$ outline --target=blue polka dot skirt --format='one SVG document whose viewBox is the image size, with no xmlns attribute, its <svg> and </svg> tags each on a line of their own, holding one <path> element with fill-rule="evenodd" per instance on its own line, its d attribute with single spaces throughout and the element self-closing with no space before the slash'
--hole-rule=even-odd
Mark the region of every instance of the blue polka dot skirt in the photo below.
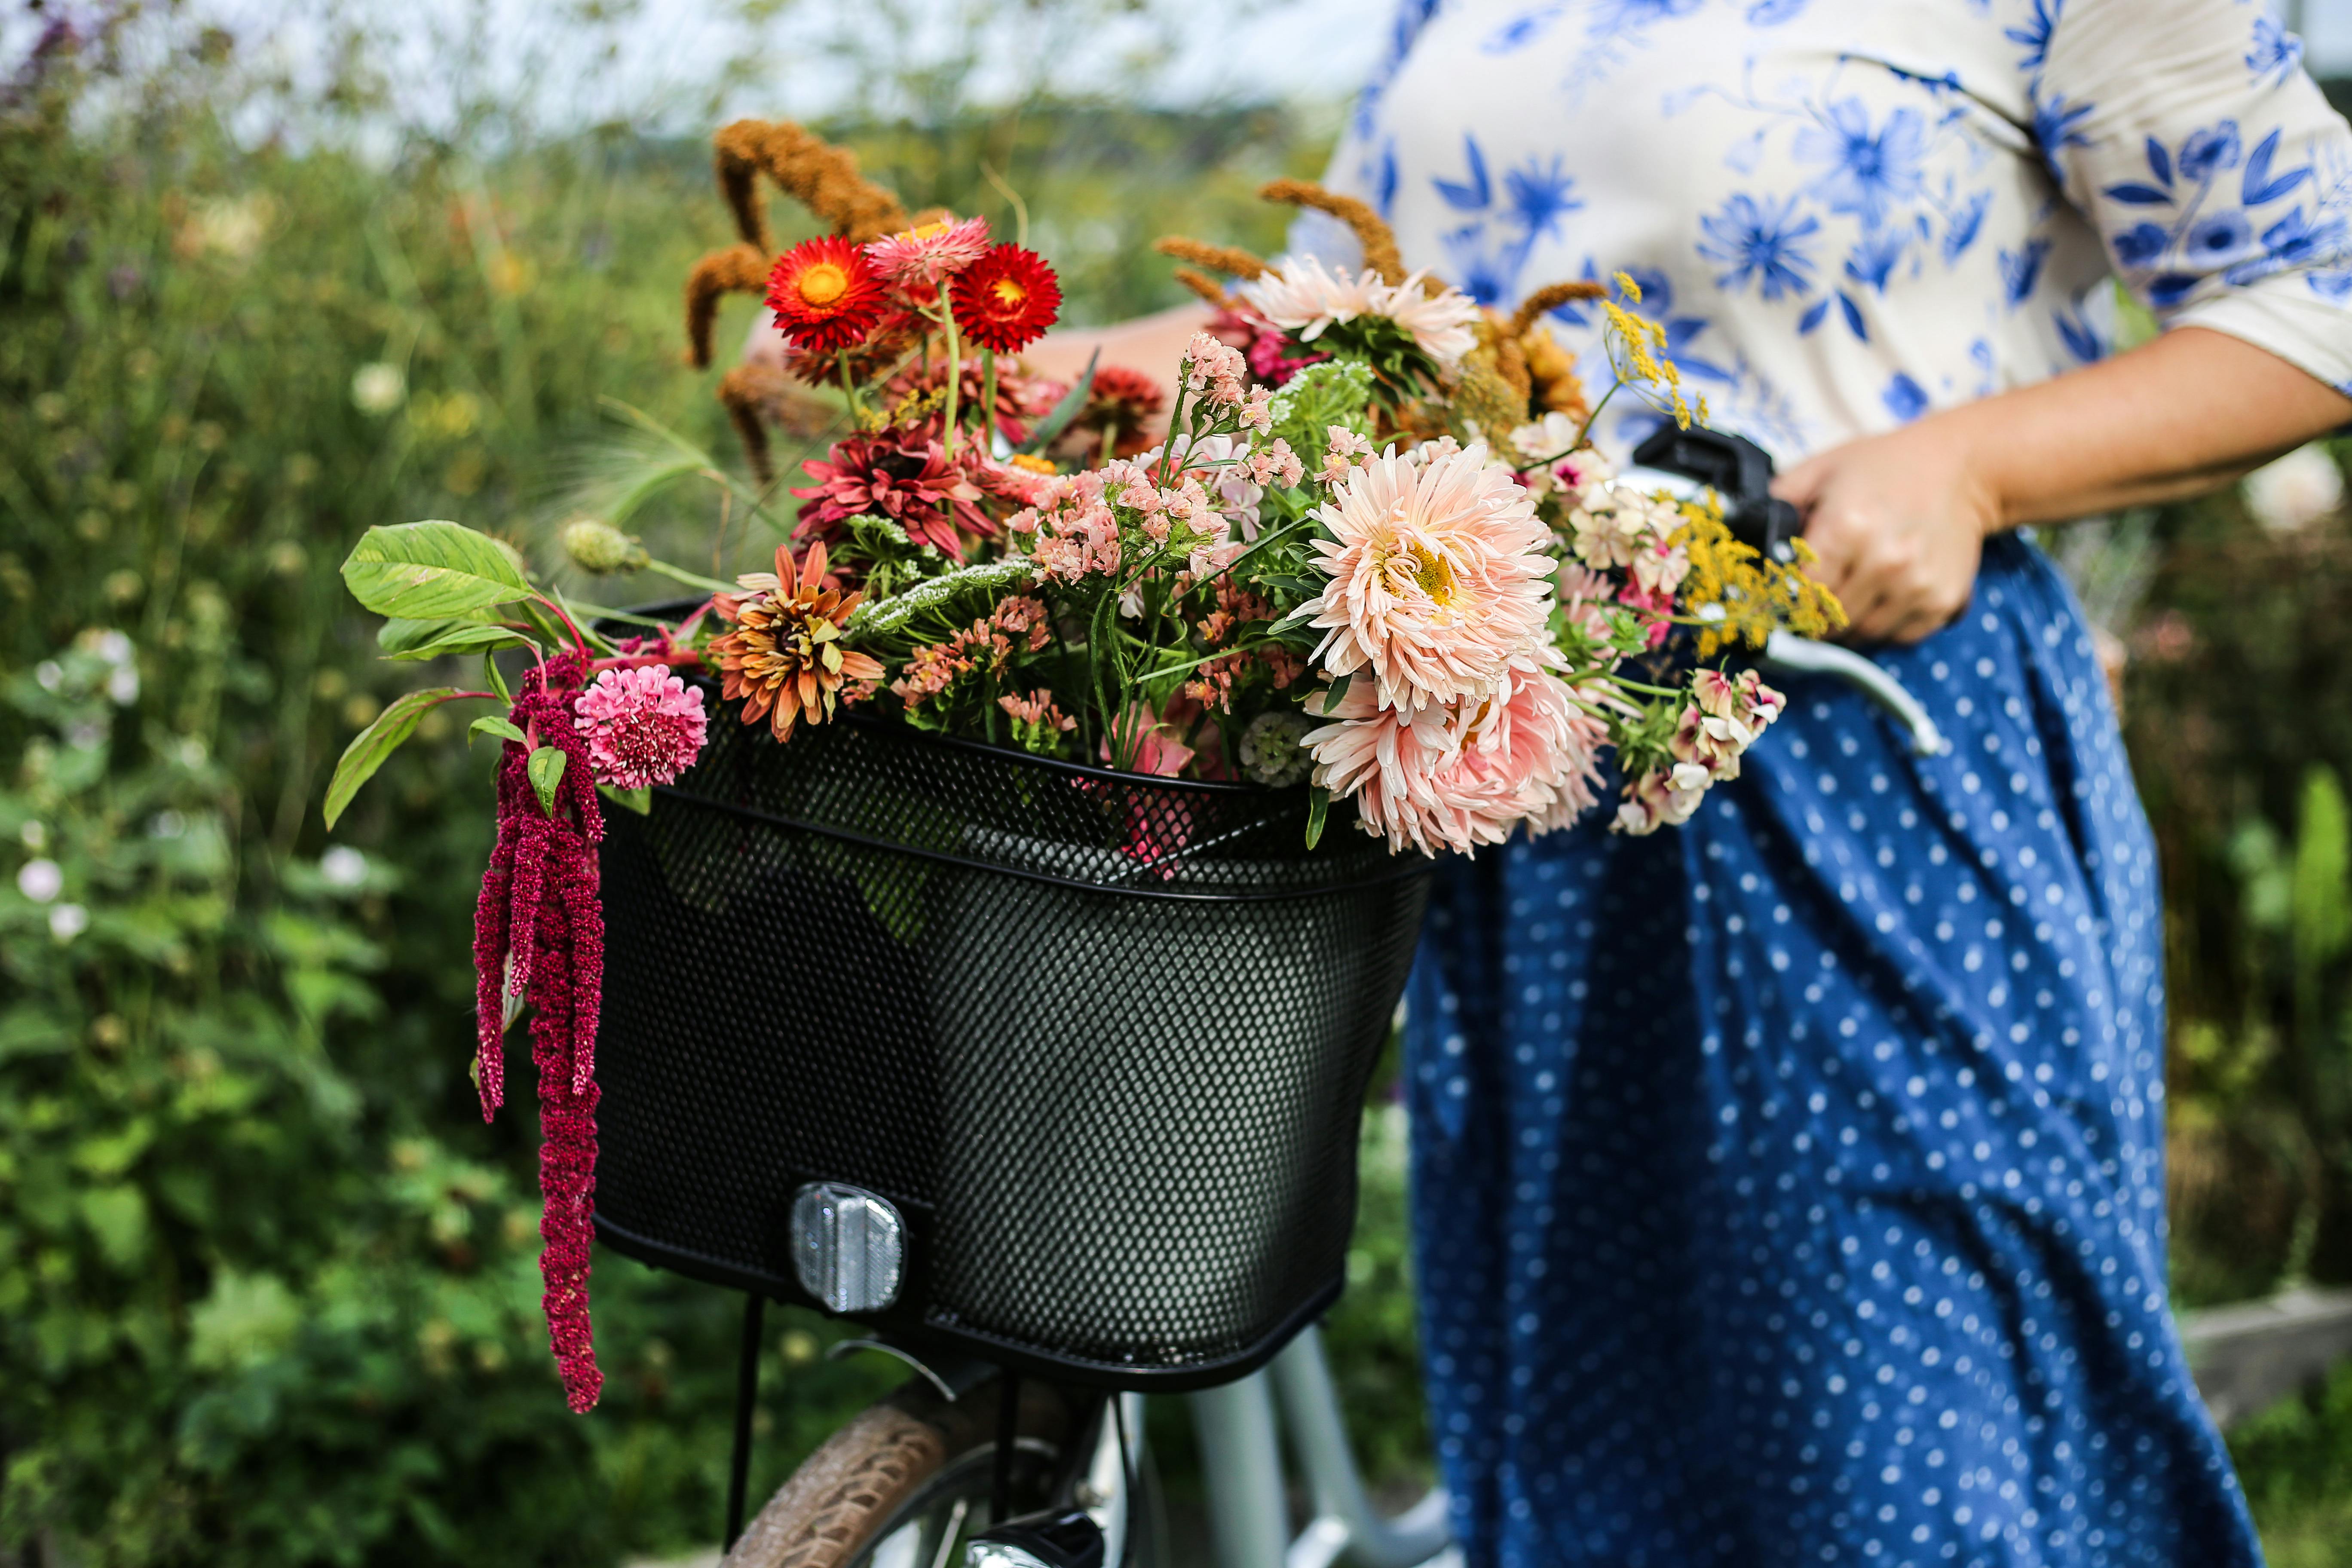
<svg viewBox="0 0 2352 1568">
<path fill-rule="evenodd" d="M 2027 542 L 1995 541 L 1969 611 L 1950 629 L 1881 660 L 1927 702 L 1954 749 L 1928 759 L 1851 687 L 1820 679 L 1784 682 L 1788 712 L 1685 829 L 1630 840 L 1590 826 L 1445 865 L 1411 993 L 1407 1084 L 1413 1130 L 1416 1249 L 1433 1424 L 1470 1565 L 1872 1564 L 1874 1568 L 2234 1568 L 2262 1560 L 2224 1451 L 2198 1399 L 2168 1310 L 2162 1194 L 2162 973 L 2154 855 L 2084 622 L 2061 579 Z"/>
</svg>

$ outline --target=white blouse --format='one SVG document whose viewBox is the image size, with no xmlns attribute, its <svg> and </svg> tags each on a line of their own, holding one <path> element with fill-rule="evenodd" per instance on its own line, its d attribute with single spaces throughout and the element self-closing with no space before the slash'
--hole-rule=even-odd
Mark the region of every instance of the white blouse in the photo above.
<svg viewBox="0 0 2352 1568">
<path fill-rule="evenodd" d="M 2100 358 L 2113 336 L 2111 274 L 2169 327 L 2194 324 L 2238 335 L 2352 393 L 2352 134 L 2301 68 L 2301 45 L 2255 0 L 1404 0 L 1390 60 L 1367 90 L 1333 163 L 1330 184 L 1372 200 L 1395 226 L 1406 258 L 1492 303 L 1507 305 L 1548 282 L 1629 273 L 1670 330 L 1672 353 L 1719 426 L 1751 436 L 1782 460 Z M 1555 332 L 1598 367 L 1595 312 L 1571 306 L 1555 314 Z M 1336 259 L 1354 248 L 1344 230 L 1310 216 L 1292 247 Z M 1644 434 L 1654 416 L 1612 406 L 1603 439 L 1619 448 Z"/>
</svg>

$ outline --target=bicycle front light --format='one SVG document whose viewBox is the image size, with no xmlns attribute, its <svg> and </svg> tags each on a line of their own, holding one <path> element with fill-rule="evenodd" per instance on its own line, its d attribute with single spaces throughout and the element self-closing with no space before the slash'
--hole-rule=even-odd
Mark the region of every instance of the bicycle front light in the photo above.
<svg viewBox="0 0 2352 1568">
<path fill-rule="evenodd" d="M 965 1568 L 1103 1568 L 1107 1549 L 1100 1529 L 1086 1512 L 1073 1511 L 1012 1521 L 974 1538 L 966 1549 Z"/>
</svg>

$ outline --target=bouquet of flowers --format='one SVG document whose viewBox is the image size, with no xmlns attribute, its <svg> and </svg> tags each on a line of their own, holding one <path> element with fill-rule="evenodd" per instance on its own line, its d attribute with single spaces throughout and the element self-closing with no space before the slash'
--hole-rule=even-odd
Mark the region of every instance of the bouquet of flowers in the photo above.
<svg viewBox="0 0 2352 1568">
<path fill-rule="evenodd" d="M 575 521 L 562 534 L 570 560 L 593 573 L 650 568 L 696 590 L 685 614 L 634 617 L 572 604 L 500 541 L 445 521 L 370 530 L 343 569 L 393 658 L 480 658 L 485 685 L 411 692 L 352 743 L 328 793 L 329 823 L 431 705 L 467 699 L 494 705 L 472 728 L 499 740 L 499 837 L 478 913 L 478 1085 L 487 1116 L 502 1100 L 501 1037 L 528 1006 L 542 1104 L 548 1317 L 574 1407 L 597 1397 L 585 1303 L 603 922 L 595 862 L 605 807 L 638 812 L 694 763 L 712 722 L 763 726 L 780 745 L 849 714 L 1117 771 L 1307 790 L 1310 846 L 1339 813 L 1399 852 L 1464 851 L 1565 827 L 1611 800 L 1616 830 L 1642 834 L 1685 820 L 1781 709 L 1781 698 L 1725 657 L 1781 627 L 1819 635 L 1843 617 L 1795 557 L 1774 561 L 1736 540 L 1717 507 L 1624 484 L 1589 439 L 1600 408 L 1625 395 L 1685 426 L 1695 417 L 1633 282 L 1558 284 L 1506 316 L 1401 263 L 1387 227 L 1362 204 L 1290 180 L 1266 195 L 1329 213 L 1355 231 L 1362 267 L 1261 258 L 1189 239 L 1161 242 L 1213 310 L 1164 384 L 1133 367 L 1097 364 L 1069 386 L 1030 374 L 1018 357 L 1055 322 L 1062 291 L 1047 260 L 974 218 L 905 212 L 842 152 L 792 125 L 740 122 L 719 136 L 719 174 L 743 239 L 698 264 L 686 293 L 693 359 L 708 364 L 716 302 L 727 291 L 761 292 L 788 346 L 782 363 L 738 366 L 719 387 L 768 500 L 776 490 L 766 425 L 829 416 L 839 438 L 806 464 L 770 570 L 720 584 L 651 558 L 639 542 L 603 521 Z M 1605 313 L 1610 384 L 1590 399 L 1542 320 L 1578 299 Z M 776 254 L 756 192 L 763 171 L 832 230 Z M 1183 847 L 1144 838 L 1126 851 L 1147 860 Z"/>
</svg>

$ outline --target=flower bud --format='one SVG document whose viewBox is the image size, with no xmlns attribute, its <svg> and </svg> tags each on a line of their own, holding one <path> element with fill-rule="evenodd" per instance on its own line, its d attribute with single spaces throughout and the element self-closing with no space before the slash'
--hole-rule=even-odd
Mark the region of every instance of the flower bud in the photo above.
<svg viewBox="0 0 2352 1568">
<path fill-rule="evenodd" d="M 585 518 L 570 522 L 561 531 L 561 542 L 571 561 L 582 570 L 597 575 L 643 569 L 649 555 L 636 540 L 601 521 Z"/>
</svg>

